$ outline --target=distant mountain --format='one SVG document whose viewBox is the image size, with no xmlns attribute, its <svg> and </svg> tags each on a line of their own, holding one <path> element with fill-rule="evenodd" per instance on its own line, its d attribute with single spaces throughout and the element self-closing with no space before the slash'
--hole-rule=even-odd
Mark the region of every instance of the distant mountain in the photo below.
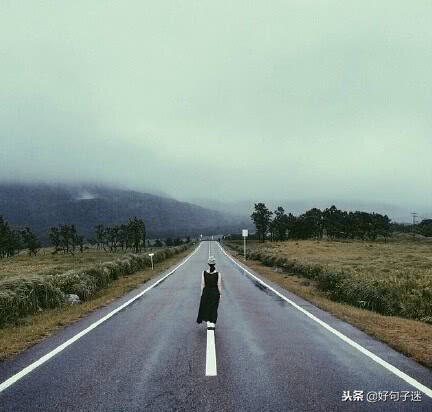
<svg viewBox="0 0 432 412">
<path fill-rule="evenodd" d="M 22 184 L 2 183 L 0 187 L 0 213 L 12 226 L 29 226 L 46 242 L 48 238 L 47 234 L 50 227 L 59 224 L 67 224 L 74 223 L 87 238 L 93 236 L 95 225 L 100 224 L 108 225 L 126 223 L 129 218 L 136 216 L 145 220 L 148 237 L 187 236 L 194 236 L 239 232 L 245 224 L 251 224 L 237 215 L 217 211 L 197 205 L 152 194 L 92 185 L 80 186 L 76 185 L 30 184 Z"/>
</svg>

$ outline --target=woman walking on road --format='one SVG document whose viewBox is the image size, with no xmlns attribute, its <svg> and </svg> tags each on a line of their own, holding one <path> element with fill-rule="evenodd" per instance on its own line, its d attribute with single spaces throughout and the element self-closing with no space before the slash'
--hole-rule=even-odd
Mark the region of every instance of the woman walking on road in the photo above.
<svg viewBox="0 0 432 412">
<path fill-rule="evenodd" d="M 209 270 L 202 273 L 201 280 L 201 297 L 197 322 L 199 325 L 203 321 L 211 322 L 214 325 L 209 325 L 209 329 L 214 329 L 217 321 L 217 314 L 219 302 L 221 294 L 221 274 L 215 270 L 216 261 L 214 257 L 210 256 L 208 260 Z"/>
</svg>

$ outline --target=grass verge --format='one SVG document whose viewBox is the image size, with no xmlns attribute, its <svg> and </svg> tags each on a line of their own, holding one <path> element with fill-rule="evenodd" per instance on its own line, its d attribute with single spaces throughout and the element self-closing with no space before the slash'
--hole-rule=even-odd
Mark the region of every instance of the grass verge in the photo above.
<svg viewBox="0 0 432 412">
<path fill-rule="evenodd" d="M 61 306 L 67 302 L 67 295 L 74 294 L 84 301 L 91 299 L 98 291 L 111 286 L 112 282 L 121 277 L 130 275 L 151 266 L 151 260 L 147 252 L 138 254 L 128 253 L 115 260 L 71 269 L 63 273 L 52 274 L 48 272 L 43 272 L 36 274 L 26 274 L 0 279 L 0 327 L 9 324 L 13 324 L 19 319 L 25 317 L 41 310 L 50 309 Z M 154 252 L 153 261 L 158 263 L 179 253 L 189 248 L 191 244 L 186 244 L 176 247 L 161 249 Z"/>
<path fill-rule="evenodd" d="M 430 243 L 412 245 L 412 258 L 405 260 L 405 255 L 401 254 L 405 247 L 409 247 L 408 243 L 370 244 L 359 241 L 342 242 L 316 241 L 305 241 L 270 242 L 269 243 L 249 242 L 248 257 L 270 267 L 276 266 L 286 273 L 303 277 L 316 282 L 318 288 L 334 301 L 374 311 L 383 315 L 395 316 L 432 323 L 432 263 L 430 257 L 423 255 L 432 252 Z M 230 242 L 229 246 L 240 253 L 244 249 L 238 243 Z M 369 250 L 378 249 L 374 252 Z"/>
<path fill-rule="evenodd" d="M 64 306 L 40 312 L 19 320 L 19 324 L 3 327 L 0 331 L 0 360 L 4 360 L 10 358 L 40 341 L 44 338 L 51 335 L 56 331 L 62 327 L 78 320 L 96 309 L 111 303 L 114 299 L 118 298 L 166 270 L 191 253 L 191 248 L 178 254 L 159 263 L 156 267 L 156 271 L 147 268 L 128 276 L 121 277 L 112 283 L 110 287 L 99 291 L 89 300 L 77 305 Z"/>
<path fill-rule="evenodd" d="M 432 325 L 424 322 L 392 316 L 387 316 L 346 304 L 333 301 L 327 298 L 325 293 L 319 290 L 315 281 L 291 274 L 274 272 L 272 268 L 253 260 L 249 260 L 246 265 L 264 277 L 314 304 L 318 307 L 355 326 L 369 335 L 387 344 L 391 347 L 413 359 L 432 370 Z M 227 247 L 228 251 L 235 256 L 239 253 Z"/>
</svg>

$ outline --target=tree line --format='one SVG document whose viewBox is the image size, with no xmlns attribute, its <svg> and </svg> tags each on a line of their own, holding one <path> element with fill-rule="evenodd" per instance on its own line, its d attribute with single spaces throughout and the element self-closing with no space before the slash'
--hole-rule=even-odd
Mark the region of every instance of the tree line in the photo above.
<svg viewBox="0 0 432 412">
<path fill-rule="evenodd" d="M 141 252 L 146 246 L 146 230 L 144 221 L 135 217 L 133 219 L 129 219 L 128 223 L 124 224 L 111 226 L 97 225 L 95 228 L 95 240 L 91 242 L 96 244 L 98 249 L 102 247 L 105 251 L 116 252 L 119 248 L 123 251 L 132 250 L 136 253 Z"/>
<path fill-rule="evenodd" d="M 283 241 L 289 239 L 322 239 L 324 234 L 331 239 L 348 239 L 375 240 L 380 236 L 386 240 L 391 234 L 391 219 L 386 215 L 358 211 L 350 212 L 340 210 L 334 205 L 324 210 L 313 208 L 298 216 L 291 214 L 286 214 L 283 207 L 279 207 L 273 212 L 268 209 L 264 203 L 258 203 L 254 205 L 254 211 L 250 216 L 256 228 L 256 236 L 262 241 L 269 237 L 272 240 L 276 240 Z"/>
<path fill-rule="evenodd" d="M 106 251 L 115 252 L 119 250 L 126 251 L 131 250 L 137 253 L 141 252 L 146 246 L 146 231 L 144 221 L 135 217 L 134 219 L 130 219 L 128 223 L 119 225 L 107 226 L 100 224 L 95 227 L 95 238 L 88 241 L 92 244 L 96 245 L 98 249 L 103 249 Z M 185 243 L 189 243 L 191 239 L 188 236 L 184 242 L 180 237 L 174 238 L 168 237 L 165 241 L 165 246 L 177 246 Z M 164 242 L 157 238 L 152 246 L 157 247 L 164 247 Z"/>
<path fill-rule="evenodd" d="M 146 227 L 144 221 L 134 216 L 125 224 L 107 226 L 100 224 L 95 226 L 94 238 L 86 240 L 88 243 L 107 252 L 128 251 L 139 253 L 143 251 L 151 243 L 146 238 Z M 0 214 L 0 258 L 11 257 L 18 254 L 24 249 L 28 249 L 29 255 L 36 255 L 42 246 L 37 236 L 27 227 L 23 230 L 13 230 Z M 73 224 L 60 224 L 50 228 L 48 235 L 51 244 L 54 248 L 53 253 L 55 254 L 60 252 L 74 255 L 77 251 L 82 252 L 89 247 L 85 245 L 85 237 L 79 233 L 77 227 Z M 152 246 L 156 247 L 171 246 L 177 246 L 192 241 L 188 236 L 184 241 L 181 237 L 173 238 L 169 237 L 164 241 L 157 239 Z"/>
<path fill-rule="evenodd" d="M 418 233 L 428 237 L 432 237 L 432 219 L 424 219 L 417 225 Z"/>
<path fill-rule="evenodd" d="M 29 255 L 36 255 L 41 247 L 41 244 L 36 235 L 27 227 L 23 230 L 15 230 L 11 229 L 7 221 L 6 222 L 0 214 L 0 258 L 11 257 L 19 253 L 21 250 L 28 249 Z"/>
</svg>

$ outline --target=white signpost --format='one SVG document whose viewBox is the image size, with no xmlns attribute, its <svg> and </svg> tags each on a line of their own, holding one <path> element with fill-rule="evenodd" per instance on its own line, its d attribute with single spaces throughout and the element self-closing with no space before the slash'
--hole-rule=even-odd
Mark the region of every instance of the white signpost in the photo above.
<svg viewBox="0 0 432 412">
<path fill-rule="evenodd" d="M 248 231 L 247 229 L 243 229 L 242 231 L 242 235 L 244 239 L 244 258 L 246 262 L 246 239 L 248 236 Z"/>
<path fill-rule="evenodd" d="M 155 253 L 149 253 L 149 255 L 151 259 L 152 270 L 154 270 L 153 258 L 154 254 Z"/>
</svg>

